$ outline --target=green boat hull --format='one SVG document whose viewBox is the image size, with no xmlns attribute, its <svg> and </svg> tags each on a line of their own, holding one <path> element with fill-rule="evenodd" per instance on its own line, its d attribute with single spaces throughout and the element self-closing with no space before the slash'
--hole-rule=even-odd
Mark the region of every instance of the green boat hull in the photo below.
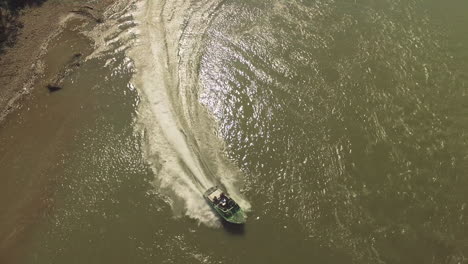
<svg viewBox="0 0 468 264">
<path fill-rule="evenodd" d="M 222 192 L 217 186 L 210 188 L 205 192 L 203 196 L 215 212 L 227 222 L 234 224 L 244 224 L 247 218 L 245 213 L 235 201 L 231 198 Z M 221 202 L 216 202 L 216 198 L 224 196 L 225 202 L 224 207 Z"/>
<path fill-rule="evenodd" d="M 230 223 L 237 224 L 244 224 L 246 221 L 246 216 L 245 212 L 241 209 L 240 209 L 236 212 L 230 215 L 226 216 L 220 209 L 213 205 L 210 206 L 226 221 Z"/>
</svg>

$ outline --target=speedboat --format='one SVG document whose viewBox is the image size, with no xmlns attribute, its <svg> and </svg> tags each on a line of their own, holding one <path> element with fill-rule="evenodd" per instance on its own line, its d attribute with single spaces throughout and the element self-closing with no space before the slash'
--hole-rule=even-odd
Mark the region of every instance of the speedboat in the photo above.
<svg viewBox="0 0 468 264">
<path fill-rule="evenodd" d="M 208 189 L 203 195 L 204 197 L 213 209 L 226 221 L 230 223 L 237 224 L 244 224 L 246 221 L 246 214 L 234 200 L 221 190 L 217 185 Z"/>
</svg>

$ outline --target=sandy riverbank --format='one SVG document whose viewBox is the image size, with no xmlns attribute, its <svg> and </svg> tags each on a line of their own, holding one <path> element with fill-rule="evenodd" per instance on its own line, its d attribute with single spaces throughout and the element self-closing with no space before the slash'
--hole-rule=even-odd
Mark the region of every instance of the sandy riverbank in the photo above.
<svg viewBox="0 0 468 264">
<path fill-rule="evenodd" d="M 82 1 L 78 4 L 71 2 L 50 0 L 38 5 L 27 6 L 23 9 L 18 11 L 19 15 L 17 19 L 18 25 L 22 25 L 10 41 L 13 45 L 5 45 L 0 54 L 0 123 L 4 120 L 6 116 L 21 106 L 21 100 L 35 88 L 44 71 L 43 58 L 52 39 L 63 30 L 64 22 L 65 18 L 72 14 L 89 19 L 85 14 L 80 14 L 80 10 L 83 6 L 92 7 L 97 15 L 114 1 L 113 0 L 93 1 Z"/>
</svg>

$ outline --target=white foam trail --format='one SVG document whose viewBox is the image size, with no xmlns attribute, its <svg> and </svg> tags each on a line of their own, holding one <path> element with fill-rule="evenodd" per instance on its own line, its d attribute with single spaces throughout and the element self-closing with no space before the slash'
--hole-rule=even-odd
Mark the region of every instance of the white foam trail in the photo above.
<svg viewBox="0 0 468 264">
<path fill-rule="evenodd" d="M 140 28 L 144 30 L 140 35 L 140 44 L 135 51 L 141 51 L 139 58 L 136 65 L 139 72 L 138 85 L 144 93 L 150 107 L 152 115 L 158 122 L 152 125 L 158 125 L 161 129 L 162 134 L 167 141 L 176 152 L 178 156 L 188 168 L 193 175 L 205 189 L 211 185 L 205 175 L 199 164 L 194 158 L 194 153 L 189 147 L 188 143 L 184 134 L 181 130 L 181 126 L 175 116 L 175 112 L 171 103 L 171 99 L 168 94 L 168 90 L 174 85 L 167 60 L 168 52 L 165 47 L 164 30 L 162 27 L 161 18 L 153 13 L 152 10 L 159 10 L 161 7 L 157 5 L 158 1 L 153 1 L 148 4 L 155 6 L 148 8 L 144 18 L 145 24 Z M 137 57 L 134 51 L 134 57 Z"/>
<path fill-rule="evenodd" d="M 189 54 L 197 54 L 198 50 L 191 45 L 201 43 L 194 35 L 202 36 L 203 28 L 207 26 L 202 22 L 207 11 L 211 10 L 219 0 L 215 0 L 198 3 L 204 8 L 194 8 L 191 2 L 175 0 L 167 3 L 161 0 L 121 0 L 115 2 L 104 14 L 105 22 L 96 26 L 93 30 L 81 32 L 94 41 L 96 49 L 85 59 L 106 58 L 105 67 L 125 67 L 128 71 L 137 70 L 128 88 L 137 88 L 141 96 L 141 101 L 138 107 L 138 114 L 137 130 L 143 132 L 145 139 L 143 144 L 145 157 L 156 175 L 154 182 L 155 190 L 165 195 L 167 201 L 178 215 L 184 214 L 209 226 L 219 226 L 219 219 L 212 211 L 202 197 L 202 193 L 212 185 L 222 184 L 233 198 L 245 209 L 251 208 L 249 204 L 239 193 L 235 184 L 240 174 L 236 168 L 230 164 L 223 155 L 219 140 L 210 129 L 214 124 L 204 119 L 210 119 L 205 113 L 193 92 L 195 83 L 192 64 L 194 58 Z M 114 54 L 120 54 L 123 50 L 130 57 L 123 66 L 115 64 Z M 206 167 L 207 160 L 215 172 L 207 175 Z M 183 39 L 184 27 L 190 31 L 188 38 Z M 162 13 L 166 7 L 166 16 Z M 192 10 L 198 10 L 197 15 Z M 116 68 L 116 74 L 121 72 Z M 183 52 L 179 49 L 184 46 Z"/>
<path fill-rule="evenodd" d="M 150 161 L 157 177 L 156 183 L 159 188 L 171 190 L 183 199 L 186 214 L 205 223 L 212 224 L 216 222 L 215 217 L 201 195 L 207 189 L 213 185 L 206 176 L 198 161 L 194 152 L 184 133 L 168 91 L 177 84 L 174 80 L 174 72 L 168 59 L 170 55 L 166 45 L 164 24 L 160 15 L 162 8 L 162 1 L 149 1 L 140 4 L 136 18 L 140 23 L 138 27 L 138 43 L 128 54 L 134 59 L 137 72 L 133 81 L 135 85 L 143 95 L 140 112 L 141 118 L 140 122 L 145 130 L 145 136 L 148 143 L 145 151 L 148 159 Z"/>
<path fill-rule="evenodd" d="M 215 145 L 209 134 L 203 126 L 207 124 L 198 119 L 191 118 L 194 110 L 194 116 L 199 116 L 198 102 L 195 98 L 187 96 L 196 81 L 189 79 L 181 80 L 179 75 L 182 71 L 178 65 L 188 66 L 184 64 L 184 58 L 179 57 L 179 46 L 183 30 L 180 26 L 185 24 L 183 14 L 178 14 L 179 10 L 190 10 L 189 2 L 181 1 L 165 2 L 161 0 L 149 0 L 138 3 L 134 16 L 137 23 L 134 33 L 138 36 L 135 45 L 129 50 L 128 54 L 133 60 L 137 72 L 132 81 L 141 93 L 142 100 L 139 107 L 139 127 L 144 131 L 145 141 L 145 155 L 156 175 L 155 184 L 158 189 L 167 194 L 175 194 L 170 203 L 176 212 L 181 211 L 190 217 L 211 226 L 219 225 L 217 218 L 202 197 L 204 191 L 220 182 L 224 185 L 233 198 L 244 208 L 250 208 L 250 204 L 240 195 L 235 187 L 236 178 L 232 177 L 236 173 L 230 173 L 230 166 L 216 165 L 216 175 L 226 175 L 225 178 L 207 176 L 206 165 L 201 163 L 204 155 L 209 153 L 201 153 L 195 138 L 198 130 L 202 135 L 205 149 Z M 215 159 L 212 163 L 223 164 L 223 160 L 218 161 L 220 155 L 216 153 L 211 155 Z M 219 146 L 214 146 L 215 151 L 219 152 Z M 184 81 L 184 85 L 179 85 L 180 81 Z M 168 14 L 165 18 L 165 9 Z"/>
</svg>

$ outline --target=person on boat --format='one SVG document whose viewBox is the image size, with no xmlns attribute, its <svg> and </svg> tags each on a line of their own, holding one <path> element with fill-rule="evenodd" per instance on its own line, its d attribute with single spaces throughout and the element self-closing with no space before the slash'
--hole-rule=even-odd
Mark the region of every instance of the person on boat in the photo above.
<svg viewBox="0 0 468 264">
<path fill-rule="evenodd" d="M 221 201 L 220 202 L 221 206 L 225 207 L 227 203 L 227 197 L 223 194 L 225 193 L 222 193 L 220 199 Z"/>
<path fill-rule="evenodd" d="M 219 200 L 217 196 L 214 196 L 213 200 L 214 204 L 218 204 Z"/>
</svg>

